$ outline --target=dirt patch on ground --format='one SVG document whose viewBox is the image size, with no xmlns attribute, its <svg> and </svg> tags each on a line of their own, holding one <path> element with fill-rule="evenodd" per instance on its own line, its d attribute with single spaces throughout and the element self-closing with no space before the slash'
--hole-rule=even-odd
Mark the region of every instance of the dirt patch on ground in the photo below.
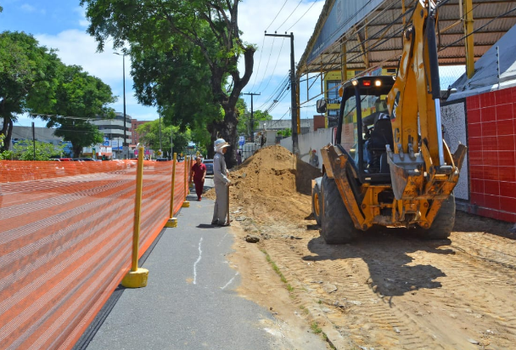
<svg viewBox="0 0 516 350">
<path fill-rule="evenodd" d="M 419 240 L 405 232 L 387 230 L 362 234 L 353 244 L 328 245 L 321 239 L 314 220 L 310 220 L 311 204 L 309 193 L 311 179 L 319 176 L 318 170 L 303 162 L 297 162 L 290 152 L 279 146 L 263 148 L 230 174 L 234 185 L 230 187 L 232 230 L 237 238 L 231 260 L 241 273 L 243 283 L 239 290 L 242 295 L 270 309 L 282 325 L 275 328 L 283 333 L 286 348 L 311 349 L 315 343 L 304 336 L 322 330 L 336 349 L 512 349 L 516 341 L 516 235 L 511 232 L 512 224 L 457 212 L 455 229 L 449 240 L 428 242 Z M 260 238 L 259 244 L 247 243 L 244 238 L 252 234 Z"/>
</svg>

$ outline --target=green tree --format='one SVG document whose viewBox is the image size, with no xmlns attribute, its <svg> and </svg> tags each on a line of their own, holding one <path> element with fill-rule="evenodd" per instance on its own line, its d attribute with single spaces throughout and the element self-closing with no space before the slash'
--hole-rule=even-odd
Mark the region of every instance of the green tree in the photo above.
<svg viewBox="0 0 516 350">
<path fill-rule="evenodd" d="M 87 120 L 57 118 L 61 121 L 54 134 L 57 136 L 62 137 L 66 141 L 71 142 L 73 155 L 75 157 L 80 157 L 83 147 L 94 145 L 103 142 L 103 134 L 99 131 L 97 126 L 92 124 Z"/>
<path fill-rule="evenodd" d="M 171 157 L 171 139 L 173 143 L 173 151 L 177 153 L 186 153 L 188 144 L 191 140 L 191 131 L 187 129 L 181 133 L 179 126 L 170 126 L 161 125 L 161 143 L 160 140 L 160 121 L 159 120 L 150 121 L 139 126 L 138 125 L 137 131 L 140 136 L 140 141 L 146 148 L 154 150 L 156 153 L 160 148 L 160 143 L 164 156 Z"/>
<path fill-rule="evenodd" d="M 284 138 L 288 137 L 292 135 L 292 129 L 290 128 L 286 128 L 288 129 L 281 130 L 277 132 L 277 135 L 282 137 Z"/>
<path fill-rule="evenodd" d="M 58 82 L 55 95 L 57 100 L 51 110 L 52 114 L 42 114 L 38 115 L 47 122 L 47 127 L 56 127 L 55 135 L 63 137 L 63 140 L 72 142 L 72 149 L 75 157 L 79 157 L 83 147 L 86 147 L 103 141 L 103 134 L 99 131 L 97 126 L 93 125 L 88 121 L 97 118 L 114 118 L 115 114 L 113 109 L 107 106 L 108 104 L 117 101 L 113 95 L 110 87 L 98 78 L 91 76 L 82 70 L 82 67 L 74 65 L 71 66 L 61 65 L 59 69 Z"/>
<path fill-rule="evenodd" d="M 59 155 L 64 151 L 64 145 L 55 146 L 54 144 L 37 141 L 23 140 L 15 144 L 11 150 L 0 153 L 0 159 L 32 160 L 43 161 L 49 160 L 51 157 Z"/>
<path fill-rule="evenodd" d="M 245 113 L 241 114 L 238 125 L 238 130 L 240 134 L 245 134 L 249 138 L 251 135 L 251 112 L 246 110 Z M 259 131 L 259 126 L 261 121 L 267 121 L 272 120 L 272 116 L 266 111 L 256 110 L 258 111 L 253 111 L 253 117 L 252 115 L 253 122 L 253 126 L 252 130 L 255 132 Z"/>
<path fill-rule="evenodd" d="M 17 119 L 17 115 L 36 110 L 50 110 L 55 103 L 56 71 L 61 63 L 53 50 L 49 50 L 45 47 L 39 46 L 38 41 L 28 34 L 16 32 L 2 32 L 0 36 L 0 116 L 3 120 L 3 126 L 0 130 L 0 135 L 5 135 L 3 150 L 8 149 L 11 140 L 13 124 Z"/>
<path fill-rule="evenodd" d="M 131 74 L 134 78 L 134 85 L 139 102 L 145 105 L 157 106 L 159 114 L 163 116 L 163 124 L 179 126 L 182 132 L 189 128 L 197 131 L 192 137 L 202 144 L 204 149 L 211 141 L 206 126 L 214 120 L 222 120 L 222 114 L 219 106 L 205 101 L 213 101 L 210 85 L 205 83 L 210 80 L 210 72 L 203 58 L 198 49 L 188 42 L 177 43 L 161 50 L 157 48 L 145 51 L 139 44 L 133 44 L 131 56 L 133 61 Z"/>
<path fill-rule="evenodd" d="M 223 137 L 232 145 L 237 145 L 237 131 L 238 113 L 235 107 L 241 92 L 250 79 L 253 70 L 255 46 L 244 43 L 240 38 L 240 31 L 238 27 L 238 5 L 241 0 L 173 0 L 169 1 L 151 0 L 144 1 L 132 0 L 117 1 L 109 0 L 81 0 L 81 5 L 86 5 L 86 16 L 92 21 L 88 31 L 99 43 L 98 48 L 102 50 L 107 40 L 112 37 L 115 50 L 128 44 L 132 47 L 137 44 L 145 52 L 152 50 L 168 51 L 169 46 L 184 42 L 191 42 L 190 49 L 199 51 L 210 72 L 208 84 L 211 90 L 213 100 L 203 102 L 219 104 L 224 112 L 220 120 L 214 120 L 207 126 L 213 140 L 219 136 Z M 232 147 L 226 156 L 230 166 L 235 163 L 235 147 Z M 242 76 L 239 71 L 237 65 L 241 56 L 243 56 L 245 69 Z"/>
</svg>

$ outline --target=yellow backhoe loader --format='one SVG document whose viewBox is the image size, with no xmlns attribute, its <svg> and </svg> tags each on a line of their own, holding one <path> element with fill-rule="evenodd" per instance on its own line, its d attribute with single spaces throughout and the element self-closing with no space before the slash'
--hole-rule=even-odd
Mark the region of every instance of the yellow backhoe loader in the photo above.
<svg viewBox="0 0 516 350">
<path fill-rule="evenodd" d="M 365 76 L 352 79 L 343 85 L 339 121 L 332 142 L 321 150 L 323 165 L 323 177 L 314 180 L 312 186 L 312 209 L 320 228 L 321 235 L 327 244 L 340 244 L 349 242 L 361 232 L 380 227 L 403 227 L 426 239 L 445 239 L 450 235 L 455 219 L 455 199 L 453 193 L 466 152 L 466 147 L 461 144 L 453 155 L 443 138 L 440 110 L 440 89 L 435 29 L 436 23 L 436 4 L 430 0 L 418 0 L 412 16 L 412 20 L 403 37 L 403 51 L 396 76 Z"/>
</svg>

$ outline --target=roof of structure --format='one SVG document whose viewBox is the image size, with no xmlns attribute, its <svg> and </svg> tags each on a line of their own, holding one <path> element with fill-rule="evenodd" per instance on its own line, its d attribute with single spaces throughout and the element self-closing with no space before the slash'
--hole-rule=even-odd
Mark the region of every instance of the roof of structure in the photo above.
<svg viewBox="0 0 516 350">
<path fill-rule="evenodd" d="M 464 73 L 451 87 L 458 91 L 452 94 L 447 100 L 450 101 L 489 91 L 516 86 L 516 26 L 510 30 L 483 55 L 475 64 L 475 73 L 469 80 Z"/>
<path fill-rule="evenodd" d="M 298 76 L 310 73 L 318 73 L 341 69 L 342 51 L 346 51 L 347 68 L 364 70 L 375 66 L 396 67 L 402 51 L 402 35 L 406 24 L 410 19 L 417 0 L 326 0 L 313 34 L 297 67 Z M 474 24 L 474 55 L 477 60 L 516 23 L 516 2 L 496 0 L 472 0 Z M 466 0 L 439 0 L 438 5 L 438 29 L 439 61 L 440 65 L 465 65 L 465 48 L 464 14 L 461 5 Z"/>
</svg>

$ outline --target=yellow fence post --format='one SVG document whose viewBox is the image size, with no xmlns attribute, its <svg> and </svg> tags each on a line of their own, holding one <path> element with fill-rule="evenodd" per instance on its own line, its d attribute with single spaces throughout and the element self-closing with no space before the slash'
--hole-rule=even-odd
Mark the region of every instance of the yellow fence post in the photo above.
<svg viewBox="0 0 516 350">
<path fill-rule="evenodd" d="M 138 268 L 139 243 L 140 225 L 141 204 L 142 198 L 143 176 L 144 147 L 139 144 L 138 151 L 138 158 L 136 182 L 135 216 L 134 217 L 133 242 L 132 249 L 132 264 L 131 269 L 122 280 L 122 285 L 127 288 L 138 288 L 147 286 L 148 274 L 148 270 L 143 268 Z"/>
<path fill-rule="evenodd" d="M 173 156 L 172 177 L 171 197 L 170 204 L 170 212 L 169 219 L 165 225 L 165 227 L 177 227 L 177 218 L 174 217 L 174 203 L 175 177 L 175 173 L 177 157 L 177 153 L 174 153 Z"/>
<path fill-rule="evenodd" d="M 184 160 L 184 189 L 185 193 L 184 194 L 184 201 L 182 205 L 183 208 L 188 208 L 190 205 L 189 201 L 186 200 L 188 193 L 189 189 L 188 180 L 188 170 L 189 161 L 187 155 L 185 155 Z"/>
</svg>

